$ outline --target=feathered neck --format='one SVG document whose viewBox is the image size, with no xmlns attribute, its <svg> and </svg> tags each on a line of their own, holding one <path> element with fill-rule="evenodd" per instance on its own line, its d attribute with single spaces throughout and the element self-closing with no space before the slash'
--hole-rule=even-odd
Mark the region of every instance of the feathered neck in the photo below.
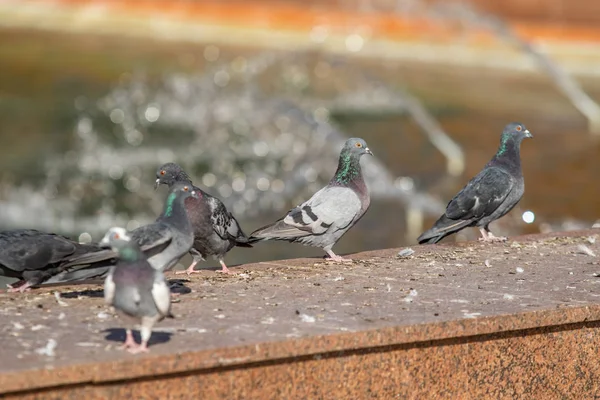
<svg viewBox="0 0 600 400">
<path fill-rule="evenodd" d="M 190 177 L 184 170 L 180 170 L 175 176 L 172 184 L 177 183 L 186 183 L 192 185 L 192 181 Z"/>
<path fill-rule="evenodd" d="M 354 182 L 362 181 L 362 172 L 360 164 L 360 156 L 349 152 L 341 152 L 336 172 L 330 183 L 340 185 L 348 185 Z"/>
<path fill-rule="evenodd" d="M 128 262 L 133 262 L 141 260 L 143 258 L 143 254 L 140 249 L 138 245 L 132 241 L 124 242 L 117 247 L 116 251 L 118 254 L 120 260 Z"/>
<path fill-rule="evenodd" d="M 158 218 L 158 220 L 164 221 L 177 228 L 183 230 L 187 230 L 191 227 L 185 207 L 184 202 L 185 201 L 184 197 L 173 192 L 168 195 L 163 212 Z"/>
<path fill-rule="evenodd" d="M 522 140 L 515 138 L 502 135 L 501 142 L 497 152 L 490 162 L 489 165 L 505 165 L 514 169 L 520 169 L 521 165 L 520 152 L 520 147 Z"/>
</svg>

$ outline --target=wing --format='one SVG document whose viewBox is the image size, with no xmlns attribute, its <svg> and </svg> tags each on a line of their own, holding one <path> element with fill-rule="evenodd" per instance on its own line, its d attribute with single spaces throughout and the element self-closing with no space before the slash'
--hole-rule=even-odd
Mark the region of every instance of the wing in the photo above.
<svg viewBox="0 0 600 400">
<path fill-rule="evenodd" d="M 508 173 L 498 168 L 491 167 L 483 170 L 476 176 L 449 202 L 445 212 L 446 216 L 453 220 L 479 218 L 490 215 L 503 203 L 514 186 L 514 180 Z"/>
<path fill-rule="evenodd" d="M 2 248 L 0 252 L 0 262 L 5 266 L 13 271 L 38 270 L 46 268 L 50 264 L 54 264 L 61 261 L 75 252 L 77 245 L 70 240 L 57 235 L 38 232 L 34 235 L 21 232 L 13 232 L 7 234 L 3 239 Z"/>
<path fill-rule="evenodd" d="M 214 230 L 223 240 L 234 239 L 241 237 L 245 237 L 245 235 L 242 231 L 235 217 L 231 214 L 220 200 L 212 196 L 208 198 L 208 202 L 211 212 L 211 222 Z"/>
<path fill-rule="evenodd" d="M 318 192 L 310 199 L 301 205 L 291 210 L 283 220 L 284 223 L 297 230 L 299 234 L 308 234 L 319 235 L 324 233 L 332 226 L 337 230 L 346 228 L 352 223 L 359 214 L 361 209 L 361 203 L 359 198 L 351 189 L 343 187 L 325 187 Z"/>
<path fill-rule="evenodd" d="M 108 305 L 112 305 L 113 301 L 114 301 L 115 291 L 115 284 L 113 280 L 113 277 L 114 267 L 112 267 L 109 272 L 105 280 L 104 289 L 104 297 L 105 301 Z"/>
<path fill-rule="evenodd" d="M 151 253 L 158 248 L 162 248 L 167 245 L 173 238 L 171 230 L 167 227 L 163 226 L 159 223 L 154 223 L 137 228 L 131 232 L 132 239 L 136 241 L 145 254 Z"/>
<path fill-rule="evenodd" d="M 153 299 L 156 306 L 161 315 L 165 316 L 169 314 L 170 310 L 170 298 L 171 296 L 169 288 L 164 280 L 161 274 L 160 279 L 155 279 L 151 290 Z"/>
</svg>

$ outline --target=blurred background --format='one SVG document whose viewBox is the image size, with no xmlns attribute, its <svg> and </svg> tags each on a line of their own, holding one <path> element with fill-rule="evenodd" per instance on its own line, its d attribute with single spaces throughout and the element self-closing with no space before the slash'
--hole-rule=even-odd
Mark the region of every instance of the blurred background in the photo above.
<svg viewBox="0 0 600 400">
<path fill-rule="evenodd" d="M 157 166 L 170 160 L 181 164 L 201 188 L 220 198 L 239 220 L 246 233 L 276 219 L 320 188 L 333 176 L 342 142 L 351 135 L 365 138 L 376 157 L 361 160 L 373 198 L 370 212 L 333 249 L 339 254 L 414 244 L 416 237 L 442 213 L 447 202 L 495 153 L 505 123 L 522 121 L 536 137 L 521 146 L 527 192 L 517 208 L 491 227 L 494 233 L 508 235 L 592 227 L 600 216 L 600 141 L 600 4 L 597 0 L 495 1 L 404 0 L 106 1 L 95 0 L 0 1 L 0 229 L 34 228 L 63 234 L 83 241 L 98 240 L 108 228 L 117 224 L 131 229 L 154 220 L 161 211 L 167 188 L 152 190 Z M 253 249 L 234 249 L 225 260 L 230 264 L 304 256 L 323 256 L 321 250 L 277 242 L 259 244 Z M 478 238 L 477 229 L 467 229 L 448 241 Z M 218 265 L 211 259 L 203 267 Z"/>
</svg>

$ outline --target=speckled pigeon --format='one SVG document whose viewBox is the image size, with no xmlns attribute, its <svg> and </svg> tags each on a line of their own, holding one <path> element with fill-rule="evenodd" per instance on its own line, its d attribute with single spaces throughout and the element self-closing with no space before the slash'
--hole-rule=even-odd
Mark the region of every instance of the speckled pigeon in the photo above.
<svg viewBox="0 0 600 400">
<path fill-rule="evenodd" d="M 370 198 L 367 186 L 364 181 L 360 164 L 360 157 L 365 154 L 372 154 L 364 140 L 359 138 L 350 138 L 345 143 L 340 155 L 338 167 L 329 184 L 317 192 L 307 201 L 289 211 L 286 216 L 271 224 L 261 228 L 252 233 L 250 239 L 250 243 L 266 240 L 282 240 L 322 248 L 327 254 L 331 260 L 338 262 L 348 261 L 337 255 L 332 250 L 333 245 L 364 215 L 370 204 Z"/>
<path fill-rule="evenodd" d="M 151 336 L 153 325 L 166 317 L 172 317 L 170 310 L 171 302 L 169 289 L 161 271 L 152 267 L 138 245 L 123 228 L 111 228 L 106 234 L 101 243 L 110 245 L 113 250 L 118 253 L 119 260 L 116 266 L 111 269 L 106 278 L 104 286 L 104 295 L 106 303 L 112 306 L 123 314 L 131 319 L 141 322 L 141 345 L 135 342 L 131 329 L 126 329 L 126 338 L 123 347 L 132 353 L 148 352 L 147 344 Z"/>
<path fill-rule="evenodd" d="M 0 275 L 22 279 L 9 287 L 8 292 L 18 291 L 22 292 L 33 286 L 46 282 L 54 276 L 69 271 L 76 271 L 88 269 L 102 268 L 106 271 L 116 260 L 116 254 L 109 250 L 104 249 L 96 244 L 81 244 L 60 235 L 29 229 L 15 230 L 0 232 Z"/>
<path fill-rule="evenodd" d="M 199 271 L 193 270 L 197 263 L 211 256 L 219 260 L 223 273 L 231 273 L 224 262 L 224 255 L 235 246 L 244 247 L 251 247 L 246 236 L 235 218 L 218 198 L 212 196 L 193 185 L 192 180 L 180 166 L 174 163 L 167 163 L 158 168 L 156 175 L 155 189 L 162 183 L 171 187 L 177 182 L 192 185 L 198 195 L 198 199 L 192 198 L 186 200 L 185 205 L 194 229 L 194 243 L 190 253 L 193 258 L 193 262 L 186 270 L 177 272 L 191 274 Z"/>
<path fill-rule="evenodd" d="M 505 237 L 496 237 L 489 229 L 489 224 L 507 214 L 519 201 L 524 193 L 524 181 L 521 168 L 520 151 L 520 146 L 523 139 L 534 137 L 522 123 L 510 123 L 504 129 L 498 151 L 478 175 L 471 179 L 463 189 L 448 203 L 445 213 L 439 218 L 431 229 L 423 233 L 418 239 L 419 244 L 430 244 L 437 243 L 445 237 L 467 227 L 478 226 L 482 236 L 481 241 L 505 241 Z"/>
</svg>

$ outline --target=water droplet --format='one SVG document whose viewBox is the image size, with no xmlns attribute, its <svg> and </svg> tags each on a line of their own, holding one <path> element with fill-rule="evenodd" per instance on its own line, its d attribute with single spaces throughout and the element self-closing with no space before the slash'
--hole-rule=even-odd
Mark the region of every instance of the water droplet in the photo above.
<svg viewBox="0 0 600 400">
<path fill-rule="evenodd" d="M 124 185 L 127 190 L 134 193 L 138 191 L 141 185 L 140 181 L 137 177 L 129 176 L 126 180 Z"/>
<path fill-rule="evenodd" d="M 412 191 L 414 188 L 414 180 L 410 177 L 400 177 L 396 179 L 394 183 L 396 187 L 404 191 Z"/>
<path fill-rule="evenodd" d="M 137 130 L 133 129 L 126 132 L 125 133 L 125 138 L 128 143 L 134 146 L 138 146 L 142 143 L 143 139 L 143 134 Z"/>
<path fill-rule="evenodd" d="M 149 104 L 144 114 L 145 117 L 147 121 L 151 122 L 155 122 L 159 119 L 160 115 L 160 109 L 158 105 L 154 104 Z"/>
<path fill-rule="evenodd" d="M 310 33 L 310 39 L 315 42 L 319 43 L 323 43 L 327 38 L 329 34 L 328 29 L 326 26 L 316 26 L 314 27 L 313 27 Z"/>
<path fill-rule="evenodd" d="M 216 183 L 216 177 L 214 174 L 210 173 L 206 173 L 202 178 L 202 181 L 205 186 L 209 187 L 213 187 Z"/>
<path fill-rule="evenodd" d="M 308 182 L 315 182 L 318 176 L 318 175 L 317 171 L 313 168 L 312 167 L 308 167 L 305 172 L 304 174 L 305 178 Z"/>
<path fill-rule="evenodd" d="M 245 186 L 245 180 L 242 178 L 238 177 L 233 180 L 232 185 L 233 190 L 237 192 L 241 192 L 244 190 Z"/>
<path fill-rule="evenodd" d="M 315 109 L 313 113 L 313 116 L 317 122 L 324 123 L 326 123 L 329 119 L 329 117 L 330 113 L 328 109 L 324 107 L 320 107 L 316 109 Z"/>
<path fill-rule="evenodd" d="M 92 239 L 91 235 L 88 232 L 84 232 L 80 234 L 78 238 L 79 243 L 91 243 Z"/>
<path fill-rule="evenodd" d="M 253 144 L 253 150 L 256 155 L 260 157 L 265 157 L 269 152 L 269 146 L 266 142 L 262 141 L 258 141 Z"/>
<path fill-rule="evenodd" d="M 267 178 L 263 177 L 262 177 L 258 179 L 256 183 L 257 188 L 261 191 L 266 191 L 268 190 L 270 186 L 270 182 Z"/>
<path fill-rule="evenodd" d="M 271 184 L 271 190 L 276 193 L 280 193 L 284 191 L 285 187 L 285 183 L 281 180 L 279 179 L 275 179 Z"/>
<path fill-rule="evenodd" d="M 216 85 L 220 87 L 226 87 L 230 80 L 230 76 L 228 72 L 223 70 L 216 72 L 214 76 L 214 81 Z"/>
<path fill-rule="evenodd" d="M 522 214 L 522 218 L 525 223 L 530 224 L 534 222 L 535 218 L 535 214 L 531 211 L 526 211 Z"/>
<path fill-rule="evenodd" d="M 117 180 L 122 178 L 123 174 L 123 170 L 122 166 L 113 164 L 109 168 L 109 172 L 108 172 L 111 179 Z"/>
<path fill-rule="evenodd" d="M 212 62 L 217 61 L 219 57 L 220 53 L 220 51 L 218 47 L 214 45 L 209 45 L 205 48 L 204 53 L 204 57 L 207 61 Z"/>
<path fill-rule="evenodd" d="M 231 196 L 232 193 L 232 189 L 230 185 L 226 184 L 223 184 L 218 188 L 220 195 L 226 198 Z"/>
<path fill-rule="evenodd" d="M 357 52 L 361 50 L 364 44 L 364 40 L 363 37 L 358 34 L 352 34 L 347 37 L 345 42 L 346 46 L 347 49 L 352 52 Z"/>
<path fill-rule="evenodd" d="M 113 123 L 118 124 L 124 123 L 125 115 L 123 111 L 123 110 L 117 108 L 115 109 L 114 109 L 110 112 L 109 117 Z"/>
</svg>

